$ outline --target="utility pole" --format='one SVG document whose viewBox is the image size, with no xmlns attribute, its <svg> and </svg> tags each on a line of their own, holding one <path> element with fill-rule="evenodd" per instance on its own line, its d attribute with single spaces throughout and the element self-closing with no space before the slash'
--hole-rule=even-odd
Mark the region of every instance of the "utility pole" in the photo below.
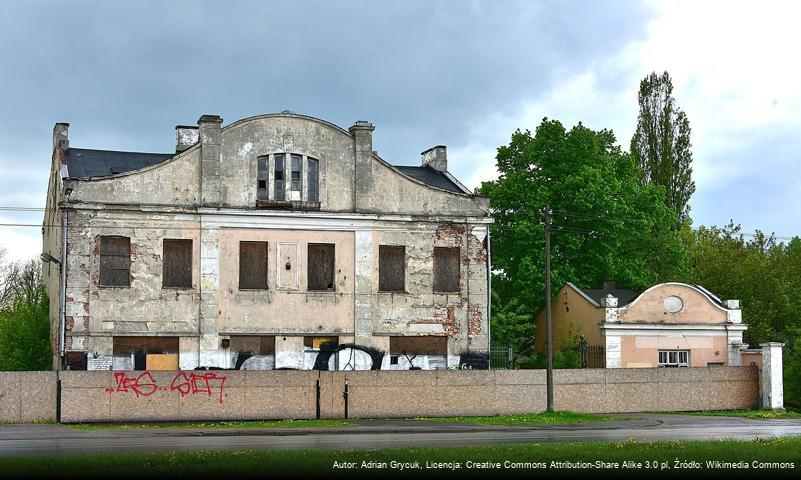
<svg viewBox="0 0 801 480">
<path fill-rule="evenodd" d="M 551 261 L 550 246 L 551 224 L 551 212 L 550 207 L 546 204 L 544 215 L 545 237 L 545 285 L 546 305 L 546 342 L 547 360 L 546 373 L 547 395 L 547 412 L 553 412 L 553 353 L 552 330 L 551 307 Z"/>
</svg>

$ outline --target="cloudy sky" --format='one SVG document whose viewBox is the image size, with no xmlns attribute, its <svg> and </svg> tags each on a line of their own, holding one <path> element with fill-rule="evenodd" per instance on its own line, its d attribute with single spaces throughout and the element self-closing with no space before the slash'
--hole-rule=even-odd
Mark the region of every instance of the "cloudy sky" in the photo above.
<svg viewBox="0 0 801 480">
<path fill-rule="evenodd" d="M 219 114 L 229 123 L 245 116 L 289 110 L 323 118 L 346 128 L 358 119 L 375 124 L 374 147 L 393 164 L 418 164 L 420 151 L 438 143 L 449 146 L 449 169 L 471 188 L 495 176 L 494 153 L 517 128 L 533 130 L 543 117 L 555 118 L 570 126 L 580 121 L 594 129 L 611 128 L 626 150 L 636 122 L 638 81 L 651 71 L 670 71 L 677 101 L 691 122 L 697 192 L 691 200 L 694 225 L 722 225 L 733 219 L 747 231 L 762 230 L 784 236 L 801 234 L 801 66 L 799 59 L 801 3 L 710 1 L 367 1 L 296 1 L 44 2 L 0 2 L 0 223 L 41 223 L 42 212 L 14 212 L 1 207 L 44 207 L 49 167 L 52 125 L 69 121 L 71 147 L 160 152 L 173 152 L 175 124 L 193 124 L 202 113 Z M 0 226 L 0 242 L 10 260 L 29 257 L 41 252 L 40 228 Z"/>
</svg>

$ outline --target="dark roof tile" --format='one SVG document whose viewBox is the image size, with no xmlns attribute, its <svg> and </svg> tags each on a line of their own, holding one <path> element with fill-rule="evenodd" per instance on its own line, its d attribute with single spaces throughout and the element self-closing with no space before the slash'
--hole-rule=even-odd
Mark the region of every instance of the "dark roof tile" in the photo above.
<svg viewBox="0 0 801 480">
<path fill-rule="evenodd" d="M 107 176 L 136 170 L 155 165 L 163 162 L 174 156 L 174 154 L 144 153 L 70 148 L 65 151 L 68 173 L 69 177 L 96 177 Z"/>
<path fill-rule="evenodd" d="M 455 193 L 465 193 L 460 187 L 453 182 L 443 173 L 427 165 L 425 166 L 393 166 L 406 175 L 416 179 L 428 185 Z"/>
</svg>

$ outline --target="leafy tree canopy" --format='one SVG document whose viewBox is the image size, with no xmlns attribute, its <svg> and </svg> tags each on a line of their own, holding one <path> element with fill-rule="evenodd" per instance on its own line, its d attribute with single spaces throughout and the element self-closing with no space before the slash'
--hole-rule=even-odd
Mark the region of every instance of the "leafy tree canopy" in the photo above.
<svg viewBox="0 0 801 480">
<path fill-rule="evenodd" d="M 614 134 L 608 130 L 594 131 L 580 124 L 567 131 L 559 121 L 544 119 L 533 135 L 528 131 L 515 131 L 509 144 L 498 149 L 497 166 L 500 175 L 497 180 L 483 183 L 477 192 L 489 197 L 495 221 L 492 231 L 493 268 L 497 271 L 493 281 L 493 334 L 496 343 L 519 345 L 523 341 L 518 332 L 533 332 L 533 319 L 545 302 L 543 209 L 548 205 L 553 210 L 552 261 L 552 294 L 568 280 L 584 288 L 594 287 L 604 279 L 615 279 L 623 286 L 639 289 L 660 281 L 680 277 L 686 273 L 687 251 L 673 227 L 677 223 L 676 212 L 665 205 L 663 187 L 641 184 L 641 172 L 630 157 L 616 146 Z"/>
<path fill-rule="evenodd" d="M 642 181 L 647 184 L 660 185 L 666 189 L 665 203 L 679 213 L 680 221 L 688 220 L 689 212 L 689 200 L 695 190 L 695 185 L 692 179 L 692 158 L 689 121 L 685 113 L 676 106 L 671 78 L 667 71 L 660 75 L 653 72 L 641 81 L 638 97 L 639 111 L 637 126 L 631 142 L 630 150 L 635 162 L 641 169 Z"/>
</svg>

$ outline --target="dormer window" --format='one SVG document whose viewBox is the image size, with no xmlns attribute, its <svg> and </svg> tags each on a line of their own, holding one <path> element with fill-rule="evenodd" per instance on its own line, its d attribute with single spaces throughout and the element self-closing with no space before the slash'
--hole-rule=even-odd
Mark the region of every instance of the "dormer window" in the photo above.
<svg viewBox="0 0 801 480">
<path fill-rule="evenodd" d="M 257 158 L 257 189 L 256 193 L 257 207 L 270 208 L 290 208 L 313 209 L 319 208 L 320 189 L 319 184 L 319 160 L 314 158 L 294 153 L 275 153 L 268 155 L 264 155 Z"/>
</svg>

